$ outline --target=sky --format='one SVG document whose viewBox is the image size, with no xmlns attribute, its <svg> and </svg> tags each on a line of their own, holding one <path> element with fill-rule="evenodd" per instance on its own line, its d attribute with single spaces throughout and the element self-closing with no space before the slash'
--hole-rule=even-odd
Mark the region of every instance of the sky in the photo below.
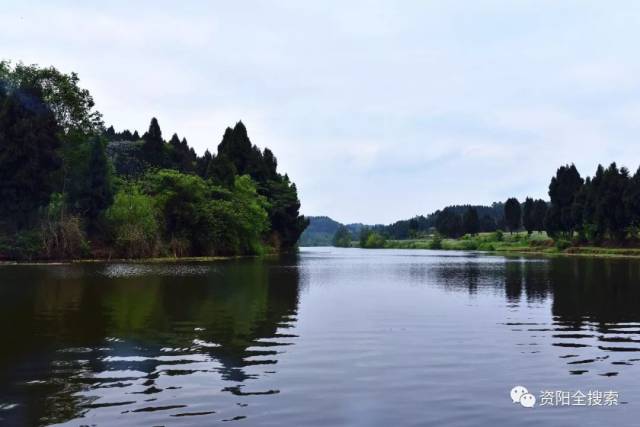
<svg viewBox="0 0 640 427">
<path fill-rule="evenodd" d="M 617 162 L 634 172 L 640 164 L 640 60 L 640 2 L 630 1 L 373 1 L 125 1 L 91 2 L 3 0 L 0 6 L 0 59 L 54 66 L 64 72 L 78 72 L 82 86 L 90 90 L 106 122 L 117 129 L 146 130 L 151 116 L 157 117 L 166 139 L 176 132 L 202 154 L 207 147 L 214 152 L 226 127 L 242 119 L 254 144 L 274 150 L 281 172 L 286 172 L 297 185 L 304 215 L 327 215 L 341 222 L 388 223 L 433 211 L 450 204 L 488 204 L 511 197 L 547 198 L 548 181 L 560 165 L 574 162 L 583 175 L 592 175 L 598 163 Z"/>
</svg>

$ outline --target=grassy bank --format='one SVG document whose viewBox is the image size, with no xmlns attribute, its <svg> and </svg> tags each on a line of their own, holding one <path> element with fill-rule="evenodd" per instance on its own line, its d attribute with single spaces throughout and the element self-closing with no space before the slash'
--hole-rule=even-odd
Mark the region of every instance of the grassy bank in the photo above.
<svg viewBox="0 0 640 427">
<path fill-rule="evenodd" d="M 535 232 L 528 236 L 526 232 L 511 233 L 497 233 L 481 233 L 475 236 L 466 235 L 458 239 L 440 239 L 436 237 L 421 239 L 397 240 L 389 240 L 385 242 L 384 248 L 403 249 L 431 249 L 454 250 L 474 250 L 501 253 L 532 253 L 550 255 L 574 255 L 612 257 L 640 257 L 640 247 L 586 246 L 575 246 L 567 244 L 556 243 L 543 232 Z"/>
</svg>

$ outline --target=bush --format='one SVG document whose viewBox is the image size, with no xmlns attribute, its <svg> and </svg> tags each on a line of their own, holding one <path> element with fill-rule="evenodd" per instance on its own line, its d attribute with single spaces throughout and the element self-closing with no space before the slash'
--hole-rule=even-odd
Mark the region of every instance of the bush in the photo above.
<svg viewBox="0 0 640 427">
<path fill-rule="evenodd" d="M 477 242 L 471 240 L 467 240 L 465 241 L 461 241 L 461 248 L 464 250 L 475 250 L 479 247 L 478 246 Z"/>
<path fill-rule="evenodd" d="M 571 247 L 571 242 L 567 241 L 569 240 L 561 239 L 559 239 L 555 241 L 555 246 L 559 251 L 563 251 L 570 247 Z"/>
<path fill-rule="evenodd" d="M 483 242 L 478 245 L 477 249 L 483 251 L 495 251 L 496 249 L 493 243 Z"/>
<path fill-rule="evenodd" d="M 64 259 L 70 259 L 84 257 L 89 254 L 89 247 L 82 225 L 82 221 L 79 216 L 65 215 L 65 202 L 61 193 L 54 193 L 51 197 L 50 202 L 45 210 L 45 215 L 41 222 L 42 256 L 47 258 Z"/>
<path fill-rule="evenodd" d="M 41 233 L 37 230 L 29 230 L 25 231 L 19 232 L 12 236 L 4 236 L 0 237 L 0 257 L 15 260 L 30 260 L 40 257 L 43 251 Z"/>
<path fill-rule="evenodd" d="M 498 242 L 500 242 L 504 240 L 504 234 L 502 230 L 496 230 L 494 233 L 494 240 Z"/>
<path fill-rule="evenodd" d="M 82 228 L 82 222 L 80 218 L 76 216 L 69 216 L 54 220 L 45 220 L 42 224 L 42 247 L 44 251 L 44 256 L 48 258 L 59 259 L 71 259 L 85 257 L 89 255 L 89 246 Z"/>
<path fill-rule="evenodd" d="M 136 186 L 116 193 L 113 204 L 107 211 L 105 216 L 112 240 L 120 254 L 127 257 L 146 257 L 154 255 L 157 251 L 159 226 L 156 217 L 156 212 L 153 199 L 149 196 L 142 194 Z"/>
<path fill-rule="evenodd" d="M 442 238 L 439 236 L 441 235 L 436 234 L 433 238 L 429 244 L 429 249 L 437 250 L 442 249 Z"/>
<path fill-rule="evenodd" d="M 372 233 L 369 233 L 364 243 L 364 248 L 383 248 L 385 245 L 386 241 L 385 237 L 380 234 L 375 232 L 370 232 Z"/>
</svg>

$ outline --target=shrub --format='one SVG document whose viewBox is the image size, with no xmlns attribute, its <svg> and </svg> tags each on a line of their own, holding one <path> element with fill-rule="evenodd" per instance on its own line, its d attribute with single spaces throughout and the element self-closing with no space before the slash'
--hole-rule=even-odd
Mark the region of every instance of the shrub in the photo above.
<svg viewBox="0 0 640 427">
<path fill-rule="evenodd" d="M 42 255 L 47 258 L 66 259 L 70 259 L 83 257 L 89 255 L 89 248 L 83 228 L 82 220 L 79 216 L 69 215 L 65 215 L 65 203 L 62 194 L 58 193 L 54 193 L 51 197 L 50 202 L 45 210 L 44 217 L 41 222 Z"/>
<path fill-rule="evenodd" d="M 561 239 L 559 239 L 555 241 L 555 246 L 559 251 L 563 251 L 570 247 L 571 247 L 571 242 L 567 241 L 569 240 Z"/>
<path fill-rule="evenodd" d="M 433 238 L 429 244 L 429 249 L 437 250 L 442 249 L 442 238 L 439 236 L 441 235 L 436 234 Z"/>
<path fill-rule="evenodd" d="M 483 242 L 478 245 L 477 249 L 483 251 L 495 251 L 496 249 L 493 243 Z"/>
<path fill-rule="evenodd" d="M 380 234 L 375 232 L 370 232 L 372 233 L 369 233 L 366 239 L 363 247 L 366 248 L 383 248 L 385 245 L 386 241 L 385 237 Z"/>
<path fill-rule="evenodd" d="M 498 242 L 500 242 L 504 240 L 504 234 L 502 230 L 496 230 L 494 233 L 494 240 Z"/>
<path fill-rule="evenodd" d="M 0 237 L 0 257 L 16 260 L 29 260 L 40 257 L 43 251 L 41 235 L 38 230 L 27 230 L 19 232 L 12 236 L 4 236 Z"/>
<path fill-rule="evenodd" d="M 478 246 L 477 242 L 471 240 L 467 240 L 465 241 L 461 241 L 461 248 L 464 250 L 475 250 L 479 247 Z"/>
<path fill-rule="evenodd" d="M 42 247 L 44 251 L 44 256 L 48 258 L 63 259 L 70 259 L 84 257 L 89 254 L 89 247 L 82 229 L 82 222 L 80 218 L 76 216 L 68 216 L 55 220 L 47 220 L 43 221 L 41 229 Z"/>
<path fill-rule="evenodd" d="M 105 216 L 112 240 L 120 254 L 127 257 L 146 257 L 154 255 L 157 250 L 159 229 L 153 199 L 149 196 L 142 194 L 136 186 L 116 193 L 113 204 L 107 211 Z"/>
</svg>

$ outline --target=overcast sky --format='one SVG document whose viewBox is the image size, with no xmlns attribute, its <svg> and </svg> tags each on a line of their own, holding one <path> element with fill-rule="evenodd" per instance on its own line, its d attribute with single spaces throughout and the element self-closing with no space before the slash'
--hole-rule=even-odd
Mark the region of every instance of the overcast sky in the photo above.
<svg viewBox="0 0 640 427">
<path fill-rule="evenodd" d="M 255 145 L 272 148 L 285 172 L 297 183 L 304 215 L 328 215 L 342 222 L 386 223 L 459 203 L 487 204 L 510 197 L 546 197 L 548 182 L 558 165 L 574 161 L 582 173 L 591 175 L 598 164 L 615 161 L 635 171 L 640 161 L 640 2 L 632 1 L 395 1 L 267 1 L 83 2 L 4 0 L 0 6 L 0 58 L 55 66 L 64 72 L 78 71 L 82 85 L 91 91 L 107 125 L 145 131 L 152 116 L 156 116 L 167 139 L 176 131 L 201 153 L 216 147 L 226 127 L 242 119 Z"/>
</svg>

